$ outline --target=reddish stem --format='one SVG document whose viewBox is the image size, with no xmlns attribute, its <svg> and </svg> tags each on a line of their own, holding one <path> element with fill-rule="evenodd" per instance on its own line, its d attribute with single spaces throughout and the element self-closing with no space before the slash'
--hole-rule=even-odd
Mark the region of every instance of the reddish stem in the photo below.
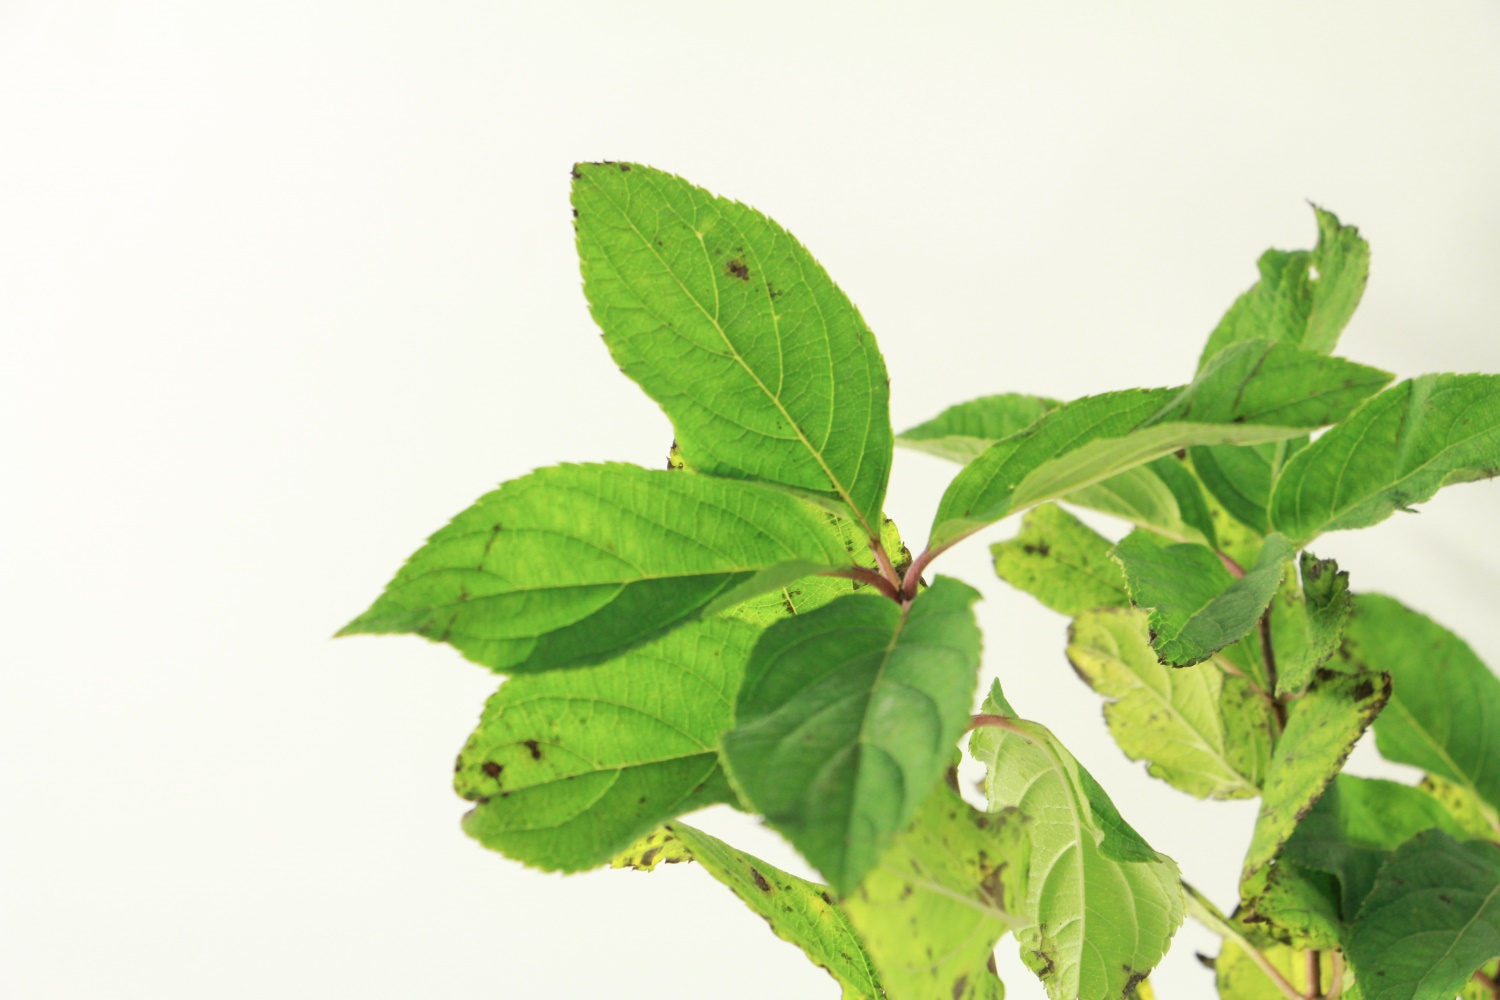
<svg viewBox="0 0 1500 1000">
<path fill-rule="evenodd" d="M 873 570 L 858 566 L 850 566 L 842 568 L 824 571 L 818 575 L 850 579 L 874 587 L 883 595 L 899 603 L 903 602 L 899 589 L 890 580 Z"/>
</svg>

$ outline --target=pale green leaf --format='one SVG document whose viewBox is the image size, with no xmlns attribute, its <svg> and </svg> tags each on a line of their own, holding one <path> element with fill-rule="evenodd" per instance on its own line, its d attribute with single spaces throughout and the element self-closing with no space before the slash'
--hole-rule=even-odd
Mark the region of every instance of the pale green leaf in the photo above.
<svg viewBox="0 0 1500 1000">
<path fill-rule="evenodd" d="M 713 802 L 733 800 L 718 763 L 719 736 L 733 721 L 733 706 L 746 663 L 760 630 L 734 619 L 712 619 L 685 626 L 599 666 L 512 678 L 489 699 L 479 726 L 459 755 L 454 787 L 461 795 L 478 803 L 464 821 L 466 831 L 487 846 L 538 868 L 574 871 L 601 865 L 664 821 Z"/>
<path fill-rule="evenodd" d="M 1013 810 L 984 814 L 967 805 L 948 785 L 940 782 L 919 815 L 843 905 L 872 959 L 892 1000 L 999 1000 L 1005 993 L 992 965 L 995 943 L 1008 930 L 1024 923 L 1029 844 L 1026 818 Z"/>
<path fill-rule="evenodd" d="M 1252 879 L 1277 857 L 1299 821 L 1317 801 L 1342 766 L 1355 743 L 1389 698 L 1392 684 L 1388 675 L 1371 673 L 1352 675 L 1324 672 L 1290 708 L 1286 725 L 1273 754 L 1251 843 L 1245 859 L 1242 879 L 1247 895 L 1255 894 Z"/>
<path fill-rule="evenodd" d="M 755 484 L 614 464 L 553 466 L 504 484 L 453 519 L 406 563 L 373 606 L 339 633 L 414 633 L 455 646 L 465 657 L 499 672 L 522 673 L 593 664 L 699 616 L 830 567 L 848 565 L 849 559 L 829 514 L 792 496 Z"/>
<path fill-rule="evenodd" d="M 1080 675 L 1107 700 L 1104 714 L 1116 742 L 1131 759 L 1147 761 L 1149 773 L 1198 798 L 1230 799 L 1252 797 L 1259 793 L 1254 776 L 1237 771 L 1238 760 L 1228 745 L 1229 736 L 1224 716 L 1226 699 L 1233 711 L 1242 711 L 1243 691 L 1224 692 L 1226 687 L 1245 688 L 1245 680 L 1227 676 L 1210 664 L 1194 670 L 1177 670 L 1161 664 L 1150 647 L 1145 613 L 1127 609 L 1103 609 L 1082 613 L 1070 627 L 1067 656 Z M 1250 692 L 1250 704 L 1260 704 L 1266 727 L 1273 724 L 1268 705 Z"/>
<path fill-rule="evenodd" d="M 1276 484 L 1271 500 L 1271 525 L 1303 546 L 1324 532 L 1366 527 L 1431 498 L 1442 486 L 1492 477 L 1500 472 L 1500 375 L 1428 375 L 1399 384 L 1375 397 L 1347 420 L 1290 459 Z"/>
<path fill-rule="evenodd" d="M 738 789 L 842 894 L 847 896 L 916 814 L 947 767 L 955 744 L 968 726 L 979 663 L 980 635 L 971 607 L 979 592 L 955 580 L 940 577 L 906 608 L 878 597 L 845 596 L 819 609 L 778 622 L 764 633 L 748 664 L 736 711 L 737 726 L 723 737 L 724 760 Z"/>
<path fill-rule="evenodd" d="M 1068 503 L 1117 517 L 1176 541 L 1195 542 L 1216 546 L 1216 534 L 1202 486 L 1198 479 L 1182 460 L 1173 454 L 1125 471 L 1095 484 L 1073 491 L 1063 498 Z"/>
<path fill-rule="evenodd" d="M 1010 513 L 1067 494 L 1186 447 L 1201 444 L 1250 444 L 1280 440 L 1341 419 L 1389 380 L 1387 373 L 1265 341 L 1236 344 L 1219 353 L 1189 386 L 1177 389 L 1131 390 L 1074 400 L 1049 412 L 1027 428 L 996 443 L 964 467 L 945 492 L 934 523 L 931 545 L 940 549 Z"/>
<path fill-rule="evenodd" d="M 1298 693 L 1311 681 L 1316 670 L 1337 651 L 1352 607 L 1347 572 L 1340 572 L 1335 560 L 1320 560 L 1304 551 L 1299 559 L 1300 579 L 1289 568 L 1271 606 L 1270 629 L 1277 672 L 1276 693 L 1282 696 Z"/>
<path fill-rule="evenodd" d="M 1421 789 L 1391 781 L 1361 778 L 1339 774 L 1284 844 L 1283 857 L 1300 865 L 1333 875 L 1340 885 L 1340 913 L 1350 922 L 1374 885 L 1377 873 L 1390 854 L 1417 833 L 1439 828 L 1460 839 L 1469 839 L 1465 831 L 1440 803 Z"/>
<path fill-rule="evenodd" d="M 843 989 L 842 1000 L 877 1000 L 886 996 L 872 962 L 845 914 L 834 903 L 826 887 L 794 876 L 686 824 L 674 823 L 665 828 L 688 857 L 702 865 L 714 878 L 731 889 L 752 911 L 764 918 L 776 935 L 800 948 L 813 963 L 827 970 Z"/>
<path fill-rule="evenodd" d="M 1390 673 L 1395 684 L 1391 704 L 1374 725 L 1377 748 L 1389 760 L 1418 767 L 1464 786 L 1493 807 L 1500 807 L 1500 741 L 1494 737 L 1500 730 L 1500 681 L 1460 638 L 1428 618 L 1383 595 L 1356 595 L 1353 617 L 1348 627 L 1343 651 L 1356 665 Z"/>
<path fill-rule="evenodd" d="M 1210 336 L 1199 368 L 1226 346 L 1245 340 L 1269 337 L 1321 353 L 1330 353 L 1361 299 L 1368 275 L 1369 248 L 1355 227 L 1342 225 L 1333 214 L 1313 205 L 1319 230 L 1317 246 L 1313 251 L 1266 251 L 1257 263 L 1262 279 L 1237 300 Z"/>
<path fill-rule="evenodd" d="M 1295 551 L 1285 537 L 1274 534 L 1265 540 L 1256 563 L 1236 579 L 1215 552 L 1199 544 L 1171 543 L 1156 534 L 1137 530 L 1121 541 L 1113 553 L 1123 568 L 1132 604 L 1150 611 L 1151 644 L 1162 661 L 1179 667 L 1198 663 L 1249 634 L 1255 628 L 1278 588 L 1284 567 Z"/>
<path fill-rule="evenodd" d="M 585 293 L 616 362 L 669 414 L 686 462 L 701 473 L 763 480 L 819 494 L 847 505 L 868 535 L 876 534 L 894 446 L 888 411 L 888 379 L 875 339 L 851 302 L 794 236 L 754 209 L 712 194 L 665 172 L 634 164 L 577 164 L 572 192 Z"/>
<path fill-rule="evenodd" d="M 614 869 L 630 869 L 647 872 L 654 871 L 659 864 L 673 864 L 691 861 L 693 856 L 676 836 L 664 825 L 637 841 L 610 861 L 610 867 Z"/>
<path fill-rule="evenodd" d="M 1288 1000 L 1287 992 L 1266 972 L 1269 965 L 1294 992 L 1293 996 L 1314 995 L 1305 992 L 1310 977 L 1304 952 L 1279 944 L 1271 944 L 1258 949 L 1259 962 L 1243 944 L 1227 939 L 1214 963 L 1217 990 L 1220 1000 Z M 1320 991 L 1315 995 L 1326 996 L 1333 979 L 1332 961 L 1325 961 L 1320 964 Z M 1339 1000 L 1354 1000 L 1347 989 Z"/>
<path fill-rule="evenodd" d="M 1015 538 L 991 546 L 996 573 L 1010 584 L 1036 597 L 1046 606 L 1067 615 L 1076 615 L 1094 607 L 1128 605 L 1121 568 L 1109 557 L 1112 543 L 1055 504 L 1046 504 L 1028 511 Z"/>
<path fill-rule="evenodd" d="M 1402 844 L 1384 865 L 1352 928 L 1348 949 L 1367 1000 L 1451 1000 L 1481 965 L 1500 955 L 1500 846 L 1486 841 L 1459 842 L 1441 830 L 1432 829 Z"/>
<path fill-rule="evenodd" d="M 1213 542 L 1213 530 L 1199 482 L 1180 460 L 1170 455 L 1068 493 L 1066 502 L 1128 520 L 1181 541 Z M 949 408 L 939 416 L 898 435 L 896 443 L 966 465 L 994 443 L 1028 427 L 1047 412 L 1060 405 L 1054 400 L 1019 394 L 1004 394 L 978 399 Z"/>
<path fill-rule="evenodd" d="M 1028 878 L 1028 914 L 1036 923 L 1017 932 L 1026 964 L 1041 977 L 1052 1000 L 1072 1000 L 1077 997 L 1119 1000 L 1160 961 L 1184 915 L 1184 903 L 1175 863 L 1151 850 L 1122 819 L 1097 784 L 1046 728 L 1017 718 L 996 685 L 983 711 L 1008 717 L 1005 727 L 987 726 L 975 732 L 970 745 L 973 755 L 987 767 L 985 790 L 991 809 L 1016 808 L 1030 818 L 1031 863 Z"/>
<path fill-rule="evenodd" d="M 949 407 L 936 417 L 896 435 L 896 442 L 906 447 L 963 464 L 972 460 L 995 442 L 1022 430 L 1059 405 L 1058 401 L 1043 397 L 1014 393 L 1006 393 L 984 397 Z"/>
<path fill-rule="evenodd" d="M 1470 837 L 1490 839 L 1500 841 L 1500 820 L 1495 809 L 1487 804 L 1469 787 L 1436 775 L 1428 774 L 1423 779 L 1419 786 L 1441 804 Z"/>
<path fill-rule="evenodd" d="M 1341 947 L 1342 923 L 1339 900 L 1339 883 L 1334 876 L 1322 871 L 1303 867 L 1283 857 L 1267 870 L 1264 882 L 1257 895 L 1242 901 L 1239 918 L 1284 944 L 1300 949 L 1312 948 L 1325 949 Z"/>
</svg>

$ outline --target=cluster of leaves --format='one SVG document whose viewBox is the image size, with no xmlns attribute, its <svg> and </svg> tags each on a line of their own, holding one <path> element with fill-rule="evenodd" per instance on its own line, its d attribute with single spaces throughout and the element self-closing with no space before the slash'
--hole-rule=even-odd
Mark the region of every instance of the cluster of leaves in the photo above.
<svg viewBox="0 0 1500 1000">
<path fill-rule="evenodd" d="M 795 238 L 763 215 L 642 165 L 578 165 L 572 197 L 587 298 L 615 361 L 666 411 L 678 436 L 667 470 L 610 464 L 554 466 L 502 485 L 437 532 L 345 633 L 413 633 L 450 644 L 470 660 L 507 676 L 457 760 L 456 789 L 475 804 L 464 826 L 478 841 L 526 864 L 557 872 L 694 860 L 832 974 L 849 998 L 1001 998 L 992 950 L 1008 931 L 1054 1000 L 1139 997 L 1186 912 L 1224 936 L 1216 977 L 1223 997 L 1447 998 L 1493 987 L 1489 963 L 1500 957 L 1500 740 L 1500 683 L 1451 632 L 1386 597 L 1352 594 L 1346 572 L 1306 550 L 1324 532 L 1369 526 L 1454 484 L 1494 475 L 1500 464 L 1500 377 L 1434 374 L 1388 386 L 1390 374 L 1329 355 L 1364 290 L 1369 250 L 1356 231 L 1320 209 L 1315 250 L 1263 256 L 1260 281 L 1224 316 L 1187 385 L 1110 393 L 1064 402 L 1012 393 L 966 402 L 897 437 L 890 426 L 885 362 L 858 311 Z M 1198 798 L 1260 798 L 1260 812 L 1230 917 L 1180 882 L 1176 864 L 1146 843 L 1056 736 L 1012 707 L 998 685 L 976 706 L 981 639 L 970 586 L 924 573 L 934 557 L 978 530 L 1024 510 L 1019 536 L 993 547 L 998 575 L 1073 620 L 1066 656 L 1105 701 L 1105 719 L 1123 751 L 1170 785 Z M 881 510 L 896 442 L 961 462 L 915 560 Z M 678 820 L 716 802 L 764 816 L 828 882 L 797 879 Z M 1419 787 L 1338 775 L 1354 743 L 1372 722 L 1380 752 L 1429 774 Z M 961 798 L 952 775 L 963 738 L 986 771 L 983 811 Z M 1137 526 L 1118 542 L 1099 535 L 1054 501 L 1111 514 Z"/>
</svg>

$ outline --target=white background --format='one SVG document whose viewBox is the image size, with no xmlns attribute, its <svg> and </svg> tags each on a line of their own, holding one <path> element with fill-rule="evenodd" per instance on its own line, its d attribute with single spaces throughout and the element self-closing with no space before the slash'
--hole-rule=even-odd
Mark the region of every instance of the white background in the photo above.
<svg viewBox="0 0 1500 1000">
<path fill-rule="evenodd" d="M 1061 396 L 1185 379 L 1217 317 L 1253 279 L 1261 250 L 1312 245 L 1311 198 L 1360 226 L 1375 248 L 1371 283 L 1342 351 L 1397 372 L 1500 370 L 1500 14 L 1495 3 L 557 3 L 277 0 L 243 3 L 0 0 L 0 533 L 0 642 L 0 995 L 7 998 L 836 997 L 834 984 L 695 867 L 557 877 L 527 871 L 463 837 L 450 767 L 495 679 L 443 647 L 408 638 L 331 640 L 427 534 L 495 483 L 560 460 L 662 461 L 671 430 L 657 408 L 614 368 L 588 316 L 577 276 L 567 194 L 573 160 L 638 159 L 764 209 L 801 237 L 849 292 L 882 340 L 898 429 L 976 395 L 1015 389 Z M 997 582 L 976 542 L 938 565 L 985 589 L 986 676 L 1001 675 L 1016 706 L 1055 729 L 1111 792 L 1127 818 L 1221 904 L 1230 903 L 1255 804 L 1200 804 L 1148 779 L 1107 740 L 1096 700 L 1062 660 L 1063 620 Z M 1383 589 L 1439 616 L 1500 665 L 1500 486 L 1474 484 L 1366 533 L 1322 540 L 1363 589 Z M 898 453 L 888 510 L 920 537 L 953 466 Z M 1161 998 L 1207 997 L 1211 977 L 1192 957 L 1214 943 L 1189 926 L 1156 978 Z M 796 863 L 768 832 L 716 811 L 699 820 L 774 860 Z M 1042 996 L 1008 939 L 999 950 L 1012 999 Z M 1379 768 L 1364 747 L 1354 770 Z"/>
</svg>

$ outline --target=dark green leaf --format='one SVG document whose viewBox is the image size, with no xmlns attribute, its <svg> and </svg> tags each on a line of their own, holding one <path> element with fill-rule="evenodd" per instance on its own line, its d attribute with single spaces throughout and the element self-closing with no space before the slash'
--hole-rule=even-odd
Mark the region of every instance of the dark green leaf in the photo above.
<svg viewBox="0 0 1500 1000">
<path fill-rule="evenodd" d="M 725 761 L 739 791 L 844 895 L 848 895 L 916 814 L 948 765 L 955 744 L 968 726 L 979 661 L 980 635 L 971 607 L 979 593 L 955 580 L 940 577 L 905 609 L 884 598 L 845 596 L 819 609 L 778 622 L 764 633 L 749 662 L 736 711 L 737 725 L 723 740 Z"/>
<path fill-rule="evenodd" d="M 1417 834 L 1428 829 L 1442 829 L 1462 840 L 1468 835 L 1440 803 L 1421 789 L 1386 780 L 1366 779 L 1342 774 L 1337 776 L 1285 844 L 1283 857 L 1303 866 L 1336 876 L 1340 887 L 1340 906 L 1344 919 L 1351 921 L 1374 884 L 1378 872 L 1392 851 Z"/>
<path fill-rule="evenodd" d="M 1151 611 L 1152 645 L 1163 662 L 1178 666 L 1196 664 L 1252 632 L 1276 592 L 1284 567 L 1295 551 L 1285 538 L 1275 534 L 1266 539 L 1256 563 L 1240 579 L 1233 576 L 1216 553 L 1201 544 L 1174 544 L 1150 532 L 1134 531 L 1117 545 L 1113 553 L 1123 568 L 1132 604 Z"/>
<path fill-rule="evenodd" d="M 1029 848 L 1026 818 L 1013 810 L 982 814 L 965 803 L 948 785 L 940 782 L 915 821 L 843 905 L 875 963 L 888 994 L 895 1000 L 933 998 L 961 1000 L 1000 1000 L 1005 993 L 993 967 L 993 950 L 999 937 L 1024 922 Z"/>
<path fill-rule="evenodd" d="M 504 684 L 487 704 L 480 725 L 459 756 L 454 786 L 461 795 L 479 803 L 465 819 L 465 830 L 486 845 L 533 866 L 551 870 L 576 871 L 600 865 L 664 821 L 707 804 L 733 799 L 718 765 L 719 735 L 733 723 L 733 703 L 749 656 L 760 630 L 739 620 L 714 619 L 691 624 L 597 667 L 517 677 Z"/>
<path fill-rule="evenodd" d="M 1272 338 L 1325 354 L 1330 353 L 1361 299 L 1368 275 L 1369 249 L 1355 227 L 1342 225 L 1334 214 L 1314 206 L 1319 232 L 1317 247 L 1312 251 L 1266 251 L 1258 262 L 1261 280 L 1237 300 L 1209 338 L 1199 367 L 1228 345 L 1249 339 Z"/>
<path fill-rule="evenodd" d="M 1366 527 L 1429 499 L 1443 486 L 1491 477 L 1500 472 L 1500 375 L 1429 375 L 1401 383 L 1377 396 L 1347 420 L 1289 460 L 1274 489 L 1271 501 L 1271 525 L 1303 546 L 1324 532 Z"/>
<path fill-rule="evenodd" d="M 635 164 L 578 164 L 572 195 L 586 295 L 616 362 L 669 414 L 688 465 L 712 475 L 759 479 L 800 489 L 846 504 L 869 536 L 877 533 L 894 444 L 888 416 L 888 379 L 875 339 L 853 305 L 800 243 L 774 222 L 747 206 L 717 197 L 670 174 Z"/>
<path fill-rule="evenodd" d="M 1300 583 L 1289 570 L 1271 607 L 1270 627 L 1277 671 L 1276 693 L 1283 696 L 1300 692 L 1312 679 L 1316 670 L 1338 650 L 1351 607 L 1347 573 L 1339 571 L 1337 561 L 1319 559 L 1304 551 L 1300 556 Z"/>
<path fill-rule="evenodd" d="M 1203 484 L 1235 519 L 1262 535 L 1270 533 L 1269 518 L 1270 499 L 1277 478 L 1289 459 L 1309 444 L 1310 438 L 1302 436 L 1275 442 L 1244 446 L 1201 446 L 1188 449 L 1194 467 Z"/>
<path fill-rule="evenodd" d="M 1418 767 L 1464 786 L 1494 807 L 1500 807 L 1500 717 L 1500 681 L 1460 638 L 1422 615 L 1385 596 L 1357 594 L 1354 603 L 1355 612 L 1347 630 L 1344 652 L 1358 665 L 1390 673 L 1395 683 L 1391 704 L 1375 725 L 1376 746 L 1386 759 Z"/>
<path fill-rule="evenodd" d="M 1265 341 L 1239 343 L 1219 353 L 1189 386 L 1177 389 L 1132 390 L 1079 399 L 1054 409 L 1023 430 L 989 447 L 960 472 L 943 495 L 929 544 L 940 549 L 1011 512 L 1067 494 L 1189 446 L 1204 444 L 1251 444 L 1284 439 L 1341 419 L 1390 379 L 1387 373 Z"/>
<path fill-rule="evenodd" d="M 752 484 L 617 464 L 557 466 L 508 482 L 453 519 L 407 562 L 374 605 L 339 634 L 414 633 L 452 645 L 469 659 L 500 672 L 523 673 L 594 664 L 687 621 L 829 567 L 850 564 L 830 514 L 779 491 Z"/>
<path fill-rule="evenodd" d="M 991 549 L 997 574 L 1008 583 L 1036 597 L 1046 606 L 1067 615 L 1076 615 L 1091 608 L 1128 605 L 1121 568 L 1110 558 L 1111 543 L 1055 504 L 1044 504 L 1026 513 L 1017 537 L 994 545 Z"/>
<path fill-rule="evenodd" d="M 1352 928 L 1348 951 L 1367 1000 L 1451 1000 L 1482 964 L 1500 955 L 1500 846 L 1486 841 L 1459 842 L 1436 828 L 1420 834 L 1400 846 L 1384 865 Z"/>
</svg>

